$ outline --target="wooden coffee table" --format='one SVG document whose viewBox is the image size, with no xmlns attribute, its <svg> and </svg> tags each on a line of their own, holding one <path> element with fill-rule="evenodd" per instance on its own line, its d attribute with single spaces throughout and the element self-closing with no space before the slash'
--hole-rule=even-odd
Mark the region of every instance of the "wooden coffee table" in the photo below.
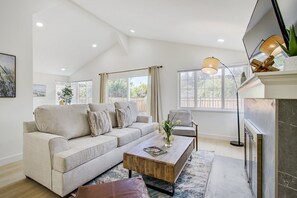
<svg viewBox="0 0 297 198">
<path fill-rule="evenodd" d="M 129 169 L 129 178 L 131 178 L 133 171 L 171 183 L 172 187 L 172 192 L 161 189 L 155 186 L 149 185 L 147 184 L 148 187 L 173 196 L 175 189 L 175 183 L 192 152 L 194 149 L 194 142 L 192 137 L 175 136 L 175 138 L 172 147 L 168 148 L 164 148 L 164 141 L 163 136 L 159 135 L 147 140 L 141 143 L 129 151 L 124 153 L 124 157 L 123 164 L 124 168 Z M 143 149 L 151 146 L 156 146 L 163 149 L 167 151 L 167 153 L 156 157 L 152 156 L 143 150 Z"/>
</svg>

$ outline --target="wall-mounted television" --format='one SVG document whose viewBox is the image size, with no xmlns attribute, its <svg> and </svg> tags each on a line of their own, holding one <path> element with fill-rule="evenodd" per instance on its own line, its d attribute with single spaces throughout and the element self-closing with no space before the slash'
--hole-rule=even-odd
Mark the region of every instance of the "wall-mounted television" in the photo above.
<svg viewBox="0 0 297 198">
<path fill-rule="evenodd" d="M 297 0 L 258 0 L 256 4 L 243 39 L 244 44 L 249 61 L 250 60 L 257 56 L 261 55 L 259 48 L 262 43 L 269 37 L 273 35 L 278 35 L 284 38 L 287 45 L 288 41 L 288 35 L 286 29 L 293 24 L 294 24 L 296 28 L 297 22 Z"/>
</svg>

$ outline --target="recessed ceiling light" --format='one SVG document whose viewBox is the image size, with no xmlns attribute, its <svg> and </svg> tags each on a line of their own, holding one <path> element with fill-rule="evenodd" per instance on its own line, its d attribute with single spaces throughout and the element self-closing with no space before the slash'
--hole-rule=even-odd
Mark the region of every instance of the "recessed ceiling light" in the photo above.
<svg viewBox="0 0 297 198">
<path fill-rule="evenodd" d="M 222 43 L 224 43 L 225 40 L 223 39 L 218 39 L 217 42 Z"/>
<path fill-rule="evenodd" d="M 97 44 L 92 44 L 92 47 L 95 48 L 97 47 Z"/>
<path fill-rule="evenodd" d="M 44 25 L 44 24 L 40 22 L 36 22 L 36 26 L 39 27 L 43 27 Z"/>
<path fill-rule="evenodd" d="M 131 33 L 135 33 L 135 30 L 131 29 L 130 30 Z"/>
<path fill-rule="evenodd" d="M 61 71 L 66 71 L 66 68 L 61 68 Z"/>
</svg>

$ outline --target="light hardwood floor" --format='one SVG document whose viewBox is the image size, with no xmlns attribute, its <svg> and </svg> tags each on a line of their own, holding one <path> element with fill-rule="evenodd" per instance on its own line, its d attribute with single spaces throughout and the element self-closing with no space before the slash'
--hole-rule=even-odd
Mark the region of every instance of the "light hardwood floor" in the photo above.
<svg viewBox="0 0 297 198">
<path fill-rule="evenodd" d="M 0 197 L 3 198 L 16 198 L 14 197 L 20 198 L 24 197 L 33 198 L 38 198 L 40 197 L 49 198 L 59 197 L 46 188 L 32 180 L 26 178 L 23 173 L 23 165 L 21 160 L 17 162 L 0 167 Z M 206 150 L 215 151 L 216 155 L 222 155 L 220 156 L 230 157 L 243 160 L 243 147 L 235 147 L 230 145 L 228 141 L 211 139 L 202 137 L 199 137 L 199 149 Z"/>
</svg>

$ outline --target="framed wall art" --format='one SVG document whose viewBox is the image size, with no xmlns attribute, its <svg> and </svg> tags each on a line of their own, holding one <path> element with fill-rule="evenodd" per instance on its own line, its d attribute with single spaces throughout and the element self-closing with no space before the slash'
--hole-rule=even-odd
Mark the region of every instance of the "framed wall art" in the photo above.
<svg viewBox="0 0 297 198">
<path fill-rule="evenodd" d="M 16 56 L 2 53 L 0 53 L 0 98 L 12 98 L 16 97 Z"/>
<path fill-rule="evenodd" d="M 46 85 L 38 84 L 33 84 L 33 97 L 45 97 L 46 95 Z"/>
</svg>

